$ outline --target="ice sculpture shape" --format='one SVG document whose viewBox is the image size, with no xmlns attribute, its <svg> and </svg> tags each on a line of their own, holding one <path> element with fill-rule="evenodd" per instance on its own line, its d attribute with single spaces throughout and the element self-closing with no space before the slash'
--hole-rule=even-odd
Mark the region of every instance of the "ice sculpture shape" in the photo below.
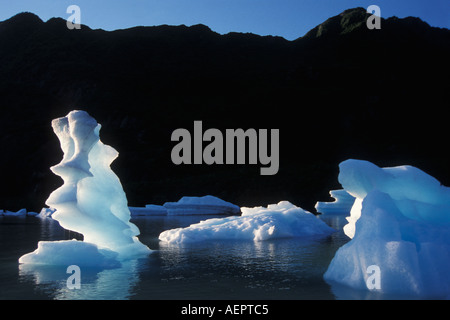
<svg viewBox="0 0 450 320">
<path fill-rule="evenodd" d="M 409 295 L 432 298 L 445 298 L 450 296 L 450 276 L 448 269 L 450 262 L 450 188 L 443 186 L 435 179 L 417 168 L 410 166 L 403 166 L 388 168 L 381 168 L 367 161 L 347 160 L 340 164 L 339 180 L 345 190 L 356 198 L 347 227 L 345 231 L 353 239 L 337 250 L 324 276 L 329 283 L 340 283 L 358 289 L 369 290 L 367 283 L 370 273 L 366 272 L 370 265 L 378 265 L 380 272 L 380 291 L 385 294 L 394 294 Z"/>
<path fill-rule="evenodd" d="M 311 213 L 300 208 L 287 201 L 282 201 L 277 204 L 272 204 L 267 207 L 241 208 L 242 215 L 223 218 L 208 219 L 192 225 L 186 228 L 178 228 L 165 231 L 160 234 L 159 239 L 164 242 L 172 244 L 190 243 L 208 240 L 220 240 L 235 239 L 259 241 L 280 238 L 301 237 L 324 236 L 329 235 L 335 231 L 318 218 Z"/>
<path fill-rule="evenodd" d="M 130 212 L 127 205 L 127 200 L 119 179 L 111 169 L 110 165 L 119 154 L 115 149 L 101 142 L 99 136 L 101 125 L 86 112 L 76 110 L 71 112 L 65 117 L 59 118 L 52 121 L 53 130 L 59 139 L 64 155 L 62 161 L 51 168 L 54 173 L 62 177 L 64 184 L 52 193 L 45 203 L 56 210 L 52 217 L 59 222 L 63 228 L 83 234 L 85 242 L 95 245 L 100 249 L 108 250 L 118 253 L 118 260 L 148 254 L 151 250 L 138 240 L 139 230 L 136 225 L 130 222 Z M 35 252 L 20 258 L 19 262 L 24 263 L 31 262 L 38 263 L 39 259 L 28 255 L 38 255 L 40 251 L 36 250 Z M 67 242 L 60 241 L 59 245 L 55 243 L 51 246 L 38 246 L 42 248 L 52 248 L 56 251 L 55 246 L 68 246 Z M 70 242 L 70 248 L 78 244 Z"/>
<path fill-rule="evenodd" d="M 377 190 L 390 195 L 403 215 L 414 220 L 433 223 L 450 223 L 450 188 L 441 185 L 439 181 L 417 168 L 408 165 L 395 167 L 380 168 L 374 164 L 367 161 L 349 159 L 340 164 L 340 173 L 338 179 L 346 191 L 356 198 L 349 219 L 349 223 L 344 229 L 347 235 L 352 239 L 355 229 L 355 224 L 361 214 L 362 201 L 372 190 Z"/>
</svg>

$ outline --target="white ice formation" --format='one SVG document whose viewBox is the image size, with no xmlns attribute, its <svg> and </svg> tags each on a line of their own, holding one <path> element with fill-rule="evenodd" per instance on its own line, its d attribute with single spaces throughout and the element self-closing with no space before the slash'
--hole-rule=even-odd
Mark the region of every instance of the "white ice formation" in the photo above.
<svg viewBox="0 0 450 320">
<path fill-rule="evenodd" d="M 342 189 L 338 190 L 330 190 L 330 196 L 336 200 L 332 202 L 316 202 L 315 208 L 318 213 L 325 214 L 349 214 L 352 207 L 356 199 L 346 191 Z"/>
<path fill-rule="evenodd" d="M 433 298 L 444 298 L 450 296 L 450 274 L 448 270 L 450 263 L 450 188 L 441 185 L 437 180 L 415 167 L 405 166 L 381 168 L 367 161 L 347 160 L 340 164 L 339 181 L 346 191 L 356 198 L 345 233 L 353 239 L 337 250 L 324 276 L 328 282 L 343 284 L 353 288 L 365 290 L 378 290 L 384 294 L 397 294 Z M 368 279 L 371 275 L 367 268 L 374 265 L 379 268 L 379 287 L 367 284 L 375 278 Z"/>
<path fill-rule="evenodd" d="M 202 221 L 185 228 L 179 228 L 165 231 L 160 234 L 159 238 L 161 241 L 173 244 L 189 243 L 210 240 L 219 240 L 240 239 L 258 241 L 279 238 L 319 236 L 327 236 L 335 231 L 311 213 L 303 210 L 287 201 L 282 201 L 277 204 L 272 204 L 267 207 L 241 208 L 242 216 L 233 216 L 222 218 L 215 218 Z"/>
<path fill-rule="evenodd" d="M 118 259 L 117 260 L 118 253 L 104 248 L 102 249 L 95 245 L 95 244 L 82 241 L 78 241 L 73 239 L 74 240 L 50 241 L 39 241 L 37 250 L 21 257 L 21 263 L 39 265 L 56 265 L 65 266 L 76 265 L 80 267 L 89 267 L 112 268 L 118 267 L 121 265 Z"/>
<path fill-rule="evenodd" d="M 47 253 L 66 255 L 73 251 L 82 261 L 84 252 L 87 260 L 91 256 L 92 246 L 96 247 L 100 255 L 95 258 L 99 262 L 103 252 L 108 252 L 102 263 L 112 260 L 110 252 L 116 252 L 118 260 L 147 255 L 151 250 L 138 240 L 139 230 L 136 225 L 130 222 L 130 212 L 127 206 L 127 200 L 119 179 L 110 168 L 110 164 L 118 156 L 118 152 L 113 148 L 102 143 L 99 138 L 100 125 L 87 112 L 75 110 L 71 112 L 65 117 L 59 118 L 52 121 L 53 130 L 59 139 L 64 155 L 62 161 L 51 168 L 54 173 L 62 177 L 64 184 L 50 195 L 46 202 L 49 207 L 56 209 L 52 216 L 63 228 L 83 234 L 85 241 L 53 241 L 49 243 L 39 243 L 36 251 L 25 255 L 18 259 L 20 263 L 48 264 L 55 260 L 46 260 Z"/>
</svg>

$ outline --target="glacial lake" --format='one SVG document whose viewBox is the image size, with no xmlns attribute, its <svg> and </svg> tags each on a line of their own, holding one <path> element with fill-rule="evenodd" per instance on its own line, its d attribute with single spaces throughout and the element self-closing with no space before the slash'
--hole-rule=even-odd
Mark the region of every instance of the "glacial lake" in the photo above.
<svg viewBox="0 0 450 320">
<path fill-rule="evenodd" d="M 66 273 L 66 267 L 59 267 L 19 265 L 18 259 L 21 255 L 35 250 L 39 240 L 60 240 L 74 238 L 54 220 L 49 218 L 43 219 L 36 217 L 0 217 L 0 299 L 162 299 L 166 300 L 195 299 L 235 299 L 258 300 L 271 299 L 284 300 L 319 299 L 359 299 L 376 298 L 365 292 L 357 292 L 343 288 L 334 288 L 325 282 L 322 277 L 337 249 L 350 240 L 342 233 L 342 227 L 346 224 L 345 216 L 322 216 L 324 222 L 339 231 L 325 238 L 301 238 L 281 239 L 257 242 L 249 241 L 218 241 L 204 242 L 186 245 L 168 245 L 158 241 L 158 236 L 162 231 L 179 227 L 185 227 L 213 216 L 177 216 L 133 217 L 131 221 L 138 226 L 141 232 L 139 239 L 154 251 L 147 258 L 128 261 L 119 268 L 102 270 L 93 268 L 81 268 L 81 289 L 68 289 L 66 283 L 70 274 Z"/>
</svg>

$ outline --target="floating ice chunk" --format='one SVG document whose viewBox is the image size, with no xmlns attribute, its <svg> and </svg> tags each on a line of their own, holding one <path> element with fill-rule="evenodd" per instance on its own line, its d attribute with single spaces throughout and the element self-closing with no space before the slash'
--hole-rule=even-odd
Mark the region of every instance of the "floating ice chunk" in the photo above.
<svg viewBox="0 0 450 320">
<path fill-rule="evenodd" d="M 192 225 L 186 228 L 179 228 L 165 231 L 160 234 L 159 239 L 165 242 L 176 244 L 209 240 L 240 239 L 258 241 L 279 238 L 313 236 L 327 236 L 335 231 L 314 215 L 294 205 L 287 201 L 283 201 L 276 204 L 270 205 L 266 208 L 262 207 L 248 208 L 242 207 L 242 216 L 234 216 L 223 218 L 208 219 Z"/>
<path fill-rule="evenodd" d="M 164 215 L 235 215 L 240 213 L 240 207 L 213 196 L 208 195 L 201 197 L 190 197 L 186 196 L 181 198 L 178 202 L 167 202 L 162 206 L 149 204 L 144 207 L 129 207 L 130 211 L 133 216 L 159 215 L 159 216 Z"/>
<path fill-rule="evenodd" d="M 19 210 L 13 215 L 20 216 L 26 216 L 27 214 L 27 210 L 24 208 Z"/>
<path fill-rule="evenodd" d="M 64 184 L 50 195 L 46 202 L 48 206 L 56 209 L 52 216 L 63 228 L 83 234 L 85 242 L 98 247 L 99 251 L 107 249 L 118 253 L 118 259 L 124 259 L 148 254 L 151 250 L 138 240 L 139 230 L 130 220 L 131 215 L 127 205 L 127 200 L 119 179 L 110 168 L 112 161 L 118 156 L 118 152 L 111 147 L 103 144 L 99 138 L 100 125 L 84 111 L 72 111 L 65 117 L 59 118 L 52 121 L 53 130 L 58 137 L 64 154 L 62 161 L 50 169 L 56 174 L 62 177 Z M 61 245 L 54 245 L 40 242 L 37 247 L 46 248 L 50 251 L 59 249 Z M 42 256 L 35 251 L 34 259 L 20 259 L 23 263 L 31 261 L 35 263 Z M 85 243 L 70 246 L 79 249 L 81 256 Z M 61 250 L 61 254 L 68 254 L 67 250 Z M 87 251 L 87 258 L 91 257 Z"/>
<path fill-rule="evenodd" d="M 16 217 L 23 217 L 27 216 L 27 210 L 24 208 L 17 211 L 18 212 L 10 211 L 6 210 L 2 212 L 3 216 Z"/>
<path fill-rule="evenodd" d="M 340 283 L 354 288 L 368 290 L 367 281 L 370 275 L 367 271 L 367 266 L 376 265 L 380 269 L 380 291 L 389 294 L 398 294 L 434 298 L 446 298 L 450 293 L 450 276 L 448 269 L 450 262 L 450 189 L 441 185 L 438 181 L 417 168 L 406 166 L 391 168 L 380 168 L 366 161 L 348 160 L 340 164 L 339 181 L 346 190 L 357 198 L 351 212 L 349 223 L 343 230 L 353 239 L 337 251 L 324 276 L 329 283 Z"/>
<path fill-rule="evenodd" d="M 41 241 L 38 243 L 38 247 L 34 252 L 23 255 L 19 260 L 19 263 L 42 265 L 60 265 L 64 266 L 77 265 L 81 267 L 89 267 L 112 268 L 119 267 L 120 263 L 116 260 L 117 254 L 116 252 L 106 249 L 99 249 L 95 244 L 74 240 L 68 240 L 64 241 Z"/>
<path fill-rule="evenodd" d="M 209 195 L 201 197 L 183 197 L 177 202 L 167 202 L 163 205 L 167 210 L 168 215 L 201 215 L 218 214 L 235 215 L 240 213 L 240 207 L 228 202 L 213 196 Z"/>
<path fill-rule="evenodd" d="M 167 209 L 163 206 L 159 205 L 147 204 L 146 206 L 145 204 L 145 209 L 150 211 L 155 213 L 156 214 L 158 213 L 162 215 L 167 215 Z"/>
<path fill-rule="evenodd" d="M 147 205 L 144 207 L 129 207 L 132 216 L 163 216 L 167 215 L 167 210 L 164 206 L 156 205 Z"/>
<path fill-rule="evenodd" d="M 48 208 L 44 207 L 44 209 L 43 207 L 38 215 L 39 218 L 50 218 L 53 214 L 55 211 L 55 209 L 53 208 Z"/>
<path fill-rule="evenodd" d="M 36 216 L 39 214 L 36 212 L 30 211 L 26 211 L 28 210 L 24 208 L 17 211 L 17 212 L 6 210 L 0 210 L 0 216 L 17 217 Z"/>
<path fill-rule="evenodd" d="M 350 211 L 356 199 L 346 191 L 342 189 L 338 190 L 330 190 L 330 196 L 336 200 L 332 202 L 316 202 L 315 208 L 318 213 L 325 214 L 349 214 Z"/>
</svg>

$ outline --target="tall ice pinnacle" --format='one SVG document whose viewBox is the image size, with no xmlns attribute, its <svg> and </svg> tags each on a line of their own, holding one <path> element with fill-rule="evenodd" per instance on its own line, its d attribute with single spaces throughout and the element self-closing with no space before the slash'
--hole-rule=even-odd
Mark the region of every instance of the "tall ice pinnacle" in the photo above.
<svg viewBox="0 0 450 320">
<path fill-rule="evenodd" d="M 126 258 L 148 254 L 151 250 L 138 240 L 139 230 L 137 226 L 130 222 L 131 215 L 127 205 L 127 200 L 119 179 L 111 169 L 110 165 L 119 154 L 115 149 L 101 142 L 99 136 L 101 125 L 86 112 L 76 110 L 71 112 L 65 117 L 59 118 L 52 121 L 53 130 L 59 139 L 64 155 L 62 161 L 51 168 L 54 173 L 62 177 L 64 184 L 50 195 L 46 202 L 47 205 L 56 209 L 53 218 L 58 221 L 63 228 L 83 234 L 84 242 L 93 244 L 100 249 L 106 249 L 117 253 L 119 258 Z"/>
</svg>

